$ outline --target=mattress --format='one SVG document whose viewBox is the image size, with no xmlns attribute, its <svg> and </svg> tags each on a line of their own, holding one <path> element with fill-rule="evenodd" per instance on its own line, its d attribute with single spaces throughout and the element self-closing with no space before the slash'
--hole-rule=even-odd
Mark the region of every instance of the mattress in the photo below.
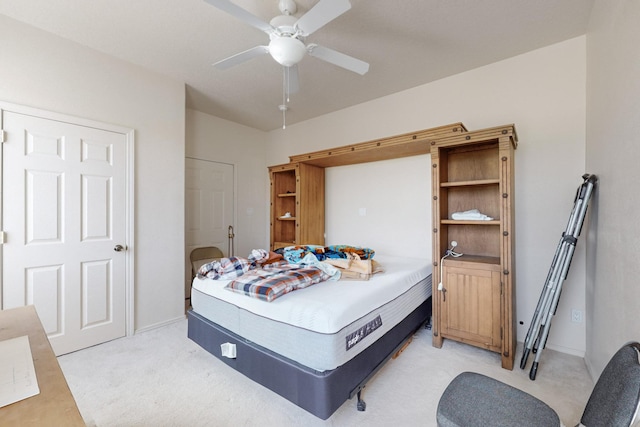
<svg viewBox="0 0 640 427">
<path fill-rule="evenodd" d="M 318 372 L 333 370 L 356 356 L 400 322 L 431 295 L 431 264 L 428 260 L 377 255 L 376 259 L 382 264 L 386 272 L 377 274 L 367 281 L 327 281 L 289 293 L 271 302 L 267 302 L 224 289 L 228 281 L 194 278 L 192 293 L 192 305 L 193 311 L 222 327 L 250 341 Z"/>
</svg>

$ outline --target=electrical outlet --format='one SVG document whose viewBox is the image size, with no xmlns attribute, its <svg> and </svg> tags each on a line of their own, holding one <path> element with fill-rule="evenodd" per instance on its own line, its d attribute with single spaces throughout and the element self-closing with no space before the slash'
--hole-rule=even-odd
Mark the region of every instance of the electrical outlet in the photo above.
<svg viewBox="0 0 640 427">
<path fill-rule="evenodd" d="M 582 323 L 583 321 L 583 312 L 580 310 L 576 309 L 572 309 L 571 314 L 571 318 L 572 322 L 577 323 Z"/>
</svg>

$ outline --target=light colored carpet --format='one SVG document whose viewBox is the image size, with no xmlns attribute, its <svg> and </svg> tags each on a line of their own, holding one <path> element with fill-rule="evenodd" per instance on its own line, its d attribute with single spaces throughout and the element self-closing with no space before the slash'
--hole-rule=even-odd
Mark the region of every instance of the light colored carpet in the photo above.
<svg viewBox="0 0 640 427">
<path fill-rule="evenodd" d="M 582 358 L 545 349 L 535 382 L 528 379 L 528 370 L 519 369 L 520 351 L 516 356 L 516 366 L 512 372 L 501 368 L 499 354 L 446 340 L 441 350 L 431 346 L 431 331 L 421 329 L 400 357 L 390 360 L 369 382 L 363 393 L 367 405 L 366 412 L 357 412 L 355 399 L 347 401 L 326 422 L 319 419 L 228 367 L 187 338 L 187 324 L 185 320 L 167 326 L 110 342 L 63 356 L 58 359 L 84 419 L 89 426 L 310 426 L 436 426 L 435 417 L 438 400 L 449 382 L 462 371 L 474 371 L 488 375 L 522 389 L 543 400 L 558 412 L 564 425 L 577 425 L 593 385 Z"/>
</svg>

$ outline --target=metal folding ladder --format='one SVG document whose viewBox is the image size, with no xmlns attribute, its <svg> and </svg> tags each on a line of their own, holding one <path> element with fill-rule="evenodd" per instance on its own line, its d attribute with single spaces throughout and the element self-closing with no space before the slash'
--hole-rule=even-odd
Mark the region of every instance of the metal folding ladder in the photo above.
<svg viewBox="0 0 640 427">
<path fill-rule="evenodd" d="M 583 181 L 577 191 L 572 209 L 566 229 L 563 233 L 557 248 L 530 326 L 524 342 L 523 354 L 520 364 L 521 369 L 525 368 L 529 354 L 533 352 L 535 356 L 529 375 L 531 380 L 535 380 L 542 351 L 545 346 L 549 332 L 552 318 L 555 314 L 562 289 L 563 283 L 567 275 L 578 238 L 580 234 L 590 198 L 597 181 L 597 176 L 589 174 L 582 175 Z"/>
</svg>

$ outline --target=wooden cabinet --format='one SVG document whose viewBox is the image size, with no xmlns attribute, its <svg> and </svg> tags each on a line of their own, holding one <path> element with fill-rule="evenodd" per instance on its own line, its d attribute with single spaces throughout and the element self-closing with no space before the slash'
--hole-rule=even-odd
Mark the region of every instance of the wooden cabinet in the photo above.
<svg viewBox="0 0 640 427">
<path fill-rule="evenodd" d="M 457 337 L 461 342 L 480 343 L 484 347 L 497 352 L 501 352 L 501 331 L 500 327 L 501 311 L 501 289 L 500 266 L 491 263 L 473 262 L 446 259 L 443 263 L 443 277 L 444 291 L 441 315 L 441 330 L 443 335 Z"/>
<path fill-rule="evenodd" d="M 324 245 L 324 226 L 325 216 L 324 207 L 325 187 L 324 168 L 302 163 L 291 163 L 269 167 L 270 179 L 270 246 L 271 250 L 293 245 L 300 245 L 309 244 Z"/>
<path fill-rule="evenodd" d="M 513 125 L 464 133 L 456 136 L 434 140 L 431 144 L 432 177 L 434 293 L 433 304 L 433 345 L 440 348 L 445 337 L 501 353 L 503 367 L 512 370 L 516 343 L 515 331 L 514 234 L 514 151 L 517 145 L 517 136 Z M 490 219 L 460 218 L 455 214 L 476 210 Z M 456 252 L 464 254 L 460 257 L 445 256 L 453 240 L 457 242 Z"/>
</svg>

